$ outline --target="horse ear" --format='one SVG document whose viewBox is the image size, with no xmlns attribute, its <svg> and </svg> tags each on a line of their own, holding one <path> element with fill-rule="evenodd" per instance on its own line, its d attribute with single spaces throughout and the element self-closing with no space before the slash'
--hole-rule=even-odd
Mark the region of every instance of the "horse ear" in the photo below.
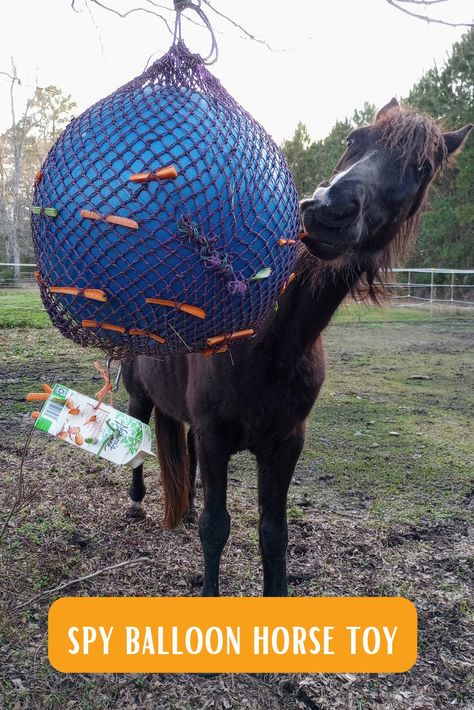
<svg viewBox="0 0 474 710">
<path fill-rule="evenodd" d="M 387 104 L 382 108 L 380 109 L 376 115 L 376 119 L 374 120 L 377 120 L 383 116 L 389 111 L 395 108 L 400 106 L 399 103 L 395 97 L 393 97 L 388 104 Z"/>
<path fill-rule="evenodd" d="M 450 155 L 456 152 L 461 149 L 468 136 L 470 132 L 473 127 L 473 124 L 467 124 L 466 126 L 453 132 L 447 132 L 443 134 L 444 143 L 447 149 L 448 155 Z"/>
</svg>

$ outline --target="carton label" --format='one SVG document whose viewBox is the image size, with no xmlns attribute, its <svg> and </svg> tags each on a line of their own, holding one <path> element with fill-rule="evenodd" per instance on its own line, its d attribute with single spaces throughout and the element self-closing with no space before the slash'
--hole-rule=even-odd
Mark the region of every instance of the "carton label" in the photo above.
<svg viewBox="0 0 474 710">
<path fill-rule="evenodd" d="M 116 464 L 128 464 L 136 467 L 141 463 L 146 455 L 152 455 L 151 431 L 149 426 L 103 402 L 99 406 L 96 400 L 60 384 L 55 384 L 50 395 L 44 404 L 34 427 L 64 441 Z"/>
</svg>

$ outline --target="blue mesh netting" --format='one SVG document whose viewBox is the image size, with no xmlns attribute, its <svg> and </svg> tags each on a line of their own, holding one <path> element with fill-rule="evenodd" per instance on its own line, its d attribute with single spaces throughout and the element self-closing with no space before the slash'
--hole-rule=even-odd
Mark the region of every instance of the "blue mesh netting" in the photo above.
<svg viewBox="0 0 474 710">
<path fill-rule="evenodd" d="M 213 337 L 256 328 L 272 307 L 292 269 L 300 225 L 296 189 L 283 155 L 264 129 L 243 110 L 204 66 L 200 57 L 189 52 L 181 40 L 141 75 L 102 100 L 71 122 L 48 154 L 35 188 L 32 224 L 41 296 L 54 325 L 66 336 L 83 346 L 94 345 L 115 357 L 166 352 L 204 351 L 214 345 Z M 137 229 L 104 220 L 112 215 L 135 220 Z M 177 177 L 152 179 L 156 170 L 174 166 Z M 152 173 L 140 183 L 129 180 L 136 173 Z M 266 268 L 272 271 L 267 278 L 251 280 Z M 81 216 L 81 210 L 92 212 L 94 218 Z M 166 303 L 145 303 L 149 297 Z"/>
</svg>

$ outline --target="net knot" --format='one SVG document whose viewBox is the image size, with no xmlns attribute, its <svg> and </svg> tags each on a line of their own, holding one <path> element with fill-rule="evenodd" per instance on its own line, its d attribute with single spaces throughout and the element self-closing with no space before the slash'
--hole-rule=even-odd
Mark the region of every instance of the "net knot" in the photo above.
<svg viewBox="0 0 474 710">
<path fill-rule="evenodd" d="M 174 0 L 174 6 L 176 13 L 176 19 L 173 42 L 175 45 L 182 42 L 181 14 L 186 10 L 193 10 L 199 17 L 202 22 L 209 32 L 211 37 L 211 47 L 210 51 L 206 57 L 201 57 L 203 63 L 209 65 L 215 63 L 218 58 L 218 49 L 217 42 L 213 28 L 210 21 L 201 6 L 201 0 Z"/>
<path fill-rule="evenodd" d="M 246 291 L 248 287 L 247 282 L 241 274 L 237 274 L 235 279 L 229 282 L 227 287 L 231 295 L 243 295 Z"/>
</svg>

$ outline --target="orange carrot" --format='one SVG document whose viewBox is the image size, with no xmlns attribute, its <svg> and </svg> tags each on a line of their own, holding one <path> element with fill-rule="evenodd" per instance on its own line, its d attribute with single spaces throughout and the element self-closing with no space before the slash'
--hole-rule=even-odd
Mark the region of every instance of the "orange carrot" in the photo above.
<svg viewBox="0 0 474 710">
<path fill-rule="evenodd" d="M 219 353 L 223 353 L 227 351 L 228 350 L 228 346 L 226 344 L 225 346 L 215 349 L 212 348 L 202 351 L 201 354 L 204 357 L 208 357 Z"/>
<path fill-rule="evenodd" d="M 182 311 L 192 315 L 201 319 L 205 319 L 206 315 L 205 310 L 197 306 L 186 304 L 180 303 L 176 301 L 164 299 L 156 298 L 146 298 L 144 302 L 151 304 L 155 304 L 175 308 Z"/>
<path fill-rule="evenodd" d="M 45 401 L 48 399 L 49 395 L 46 393 L 28 393 L 26 397 L 26 401 L 30 402 L 37 401 Z"/>
<path fill-rule="evenodd" d="M 131 328 L 128 332 L 130 336 L 131 335 L 139 336 L 141 335 L 147 337 L 156 341 L 162 344 L 166 342 L 164 338 L 158 335 L 142 329 Z"/>
<path fill-rule="evenodd" d="M 255 331 L 252 329 L 246 329 L 248 330 L 237 331 L 233 333 L 216 336 L 207 339 L 207 344 L 211 347 L 223 343 L 228 340 L 233 341 L 243 338 L 249 337 L 253 335 Z"/>
</svg>

